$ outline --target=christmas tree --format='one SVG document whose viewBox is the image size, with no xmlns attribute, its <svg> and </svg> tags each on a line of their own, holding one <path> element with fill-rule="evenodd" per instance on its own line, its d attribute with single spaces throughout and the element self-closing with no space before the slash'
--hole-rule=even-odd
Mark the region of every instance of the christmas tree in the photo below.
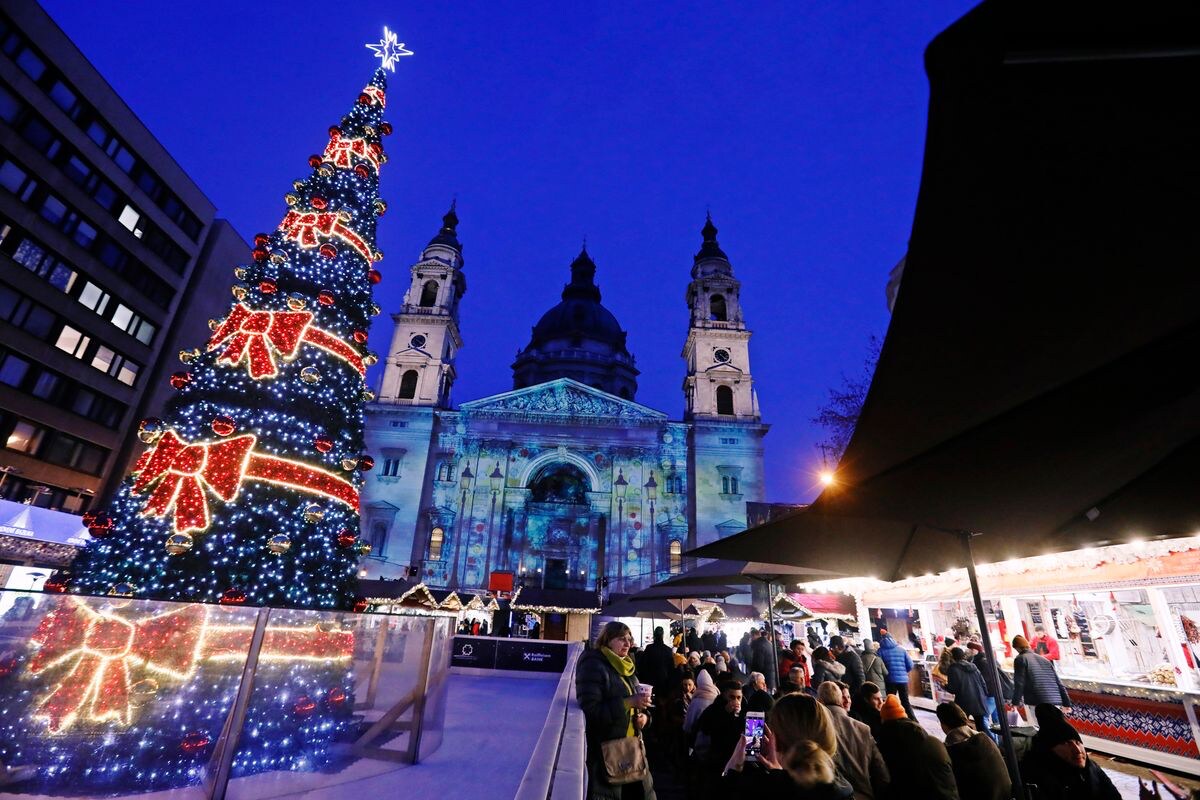
<svg viewBox="0 0 1200 800">
<path fill-rule="evenodd" d="M 356 641 L 348 620 L 321 610 L 362 610 L 356 599 L 358 489 L 373 460 L 363 450 L 364 376 L 374 357 L 365 347 L 380 254 L 375 247 L 376 220 L 387 208 L 378 193 L 378 171 L 386 159 L 380 141 L 392 128 L 383 118 L 387 68 L 405 51 L 388 32 L 376 50 L 384 60 L 349 113 L 330 129 L 325 151 L 309 158 L 310 172 L 285 197 L 288 208 L 276 230 L 255 236 L 252 262 L 234 268 L 233 302 L 209 340 L 179 354 L 185 367 L 170 377 L 178 393 L 161 417 L 142 420 L 137 434 L 148 446 L 109 509 L 85 520 L 94 539 L 76 561 L 69 577 L 47 582 L 48 590 L 69 591 L 43 616 L 27 651 L 0 661 L 0 761 L 38 767 L 38 783 L 90 792 L 180 786 L 202 780 L 236 696 L 257 613 L 251 606 L 271 606 L 245 724 L 232 766 L 234 776 L 267 770 L 323 768 L 331 764 L 331 745 L 354 731 L 353 661 Z"/>
<path fill-rule="evenodd" d="M 180 354 L 185 368 L 170 376 L 178 394 L 162 417 L 141 420 L 138 436 L 149 445 L 108 511 L 89 519 L 93 541 L 75 562 L 68 590 L 79 593 L 306 608 L 349 608 L 353 601 L 358 555 L 358 488 L 373 459 L 363 452 L 364 375 L 375 357 L 364 347 L 373 307 L 372 287 L 381 277 L 372 265 L 381 258 L 375 247 L 376 219 L 387 207 L 378 195 L 378 170 L 386 159 L 379 139 L 391 129 L 382 119 L 386 82 L 382 67 L 362 92 L 355 107 L 332 129 L 325 151 L 308 159 L 312 170 L 285 198 L 290 208 L 275 231 L 255 236 L 253 262 L 236 268 L 231 309 L 205 344 Z"/>
</svg>

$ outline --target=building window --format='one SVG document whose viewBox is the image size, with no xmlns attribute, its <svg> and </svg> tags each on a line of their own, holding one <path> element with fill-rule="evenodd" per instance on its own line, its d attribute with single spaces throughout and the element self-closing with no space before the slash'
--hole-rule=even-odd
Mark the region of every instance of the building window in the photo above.
<svg viewBox="0 0 1200 800">
<path fill-rule="evenodd" d="M 717 413 L 723 415 L 734 415 L 733 391 L 731 387 L 723 385 L 716 388 L 716 397 Z"/>
<path fill-rule="evenodd" d="M 399 391 L 399 399 L 411 399 L 415 398 L 418 379 L 418 374 L 416 370 L 408 370 L 402 376 Z"/>
<path fill-rule="evenodd" d="M 9 353 L 0 364 L 0 383 L 15 387 L 20 387 L 30 369 L 30 363 L 26 360 Z"/>
<path fill-rule="evenodd" d="M 56 342 L 56 347 L 61 350 L 77 358 L 82 358 L 85 350 L 90 342 L 90 337 L 68 325 L 64 325 Z"/>
<path fill-rule="evenodd" d="M 445 461 L 438 463 L 436 474 L 436 481 L 452 481 L 453 477 L 450 463 Z"/>
<path fill-rule="evenodd" d="M 369 542 L 371 546 L 371 555 L 382 557 L 384 554 L 387 535 L 387 524 L 382 521 L 375 521 L 371 527 Z"/>
<path fill-rule="evenodd" d="M 385 458 L 383 468 L 380 474 L 381 477 L 399 477 L 400 462 L 400 458 Z"/>
<path fill-rule="evenodd" d="M 426 282 L 423 286 L 419 302 L 419 307 L 432 307 L 436 305 L 438 290 L 438 282 L 431 280 Z"/>
<path fill-rule="evenodd" d="M 88 280 L 85 284 L 78 298 L 79 303 L 98 314 L 103 314 L 111 296 L 95 284 Z"/>
<path fill-rule="evenodd" d="M 428 559 L 432 561 L 440 561 L 442 558 L 442 551 L 444 539 L 444 533 L 442 527 L 434 527 L 431 532 L 429 542 L 428 555 Z"/>
<path fill-rule="evenodd" d="M 730 480 L 731 490 L 730 494 L 740 494 L 739 487 L 739 482 L 737 477 L 731 477 Z"/>
<path fill-rule="evenodd" d="M 11 430 L 6 441 L 6 448 L 33 455 L 36 452 L 44 434 L 43 429 L 29 422 L 23 421 L 17 421 Z"/>
<path fill-rule="evenodd" d="M 676 574 L 681 571 L 682 563 L 682 544 L 677 540 L 671 540 L 669 547 L 669 570 L 671 574 Z"/>
<path fill-rule="evenodd" d="M 730 494 L 730 478 L 727 476 L 722 476 L 722 494 Z"/>
<path fill-rule="evenodd" d="M 720 294 L 715 294 L 710 299 L 710 311 L 709 318 L 713 321 L 727 321 L 727 309 L 725 297 Z"/>
</svg>

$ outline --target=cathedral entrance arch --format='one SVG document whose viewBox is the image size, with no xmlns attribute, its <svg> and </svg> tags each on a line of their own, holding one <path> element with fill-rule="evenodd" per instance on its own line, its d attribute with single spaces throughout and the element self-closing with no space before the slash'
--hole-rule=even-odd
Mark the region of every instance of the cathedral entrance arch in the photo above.
<svg viewBox="0 0 1200 800">
<path fill-rule="evenodd" d="M 525 583 L 553 589 L 586 588 L 594 577 L 598 543 L 595 539 L 596 521 L 587 496 L 595 484 L 588 470 L 576 460 L 555 453 L 527 472 L 523 546 L 520 558 Z"/>
</svg>

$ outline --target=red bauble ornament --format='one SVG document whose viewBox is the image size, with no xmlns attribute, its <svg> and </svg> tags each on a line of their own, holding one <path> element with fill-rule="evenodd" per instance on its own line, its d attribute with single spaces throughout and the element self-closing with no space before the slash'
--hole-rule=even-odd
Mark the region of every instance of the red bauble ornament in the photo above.
<svg viewBox="0 0 1200 800">
<path fill-rule="evenodd" d="M 354 171 L 357 176 L 363 179 L 366 179 L 370 177 L 370 171 L 363 164 L 359 164 L 354 167 Z"/>
<path fill-rule="evenodd" d="M 43 592 L 50 593 L 65 593 L 67 590 L 67 581 L 63 579 L 53 579 L 53 578 L 43 583 Z"/>
<path fill-rule="evenodd" d="M 275 280 L 271 279 L 265 279 L 260 282 L 259 287 L 260 291 L 265 294 L 274 294 L 277 290 L 277 284 Z"/>
<path fill-rule="evenodd" d="M 180 748 L 184 753 L 193 754 L 202 751 L 207 748 L 210 743 L 210 738 L 206 733 L 198 731 L 191 731 L 186 734 L 181 741 Z"/>
<path fill-rule="evenodd" d="M 338 546 L 344 549 L 353 546 L 358 538 L 355 533 L 349 529 L 342 529 L 336 537 L 336 542 Z"/>
<path fill-rule="evenodd" d="M 269 254 L 267 250 L 262 248 L 255 248 L 252 252 L 252 258 L 256 261 L 261 262 L 266 260 L 269 258 Z"/>
<path fill-rule="evenodd" d="M 309 155 L 308 161 L 309 165 L 314 168 L 319 167 L 322 162 L 322 156 L 317 154 Z"/>
<path fill-rule="evenodd" d="M 373 155 L 376 161 L 380 161 L 382 159 L 383 149 L 379 143 L 370 143 L 367 147 L 368 151 Z"/>
<path fill-rule="evenodd" d="M 366 599 L 360 597 L 356 598 L 352 606 L 352 611 L 355 613 L 362 613 L 366 611 L 369 605 Z"/>
<path fill-rule="evenodd" d="M 90 534 L 96 538 L 103 538 L 108 535 L 113 527 L 113 521 L 110 515 L 104 512 L 98 512 L 95 516 L 88 528 Z"/>
<path fill-rule="evenodd" d="M 318 252 L 324 257 L 330 259 L 335 258 L 338 254 L 337 248 L 332 244 L 327 242 L 321 245 Z"/>
<path fill-rule="evenodd" d="M 327 700 L 330 705 L 339 706 L 345 702 L 348 696 L 346 692 L 340 687 L 332 687 L 328 693 Z M 365 605 L 365 599 L 361 601 Z M 359 605 L 356 601 L 355 606 Z"/>
<path fill-rule="evenodd" d="M 240 605 L 245 603 L 247 598 L 246 593 L 242 590 L 235 588 L 229 588 L 222 593 L 220 600 L 220 604 L 229 605 Z"/>
<path fill-rule="evenodd" d="M 316 710 L 317 704 L 306 695 L 299 698 L 297 702 L 293 705 L 293 710 L 296 715 L 302 717 L 306 717 L 312 714 Z"/>
<path fill-rule="evenodd" d="M 363 471 L 369 471 L 373 468 L 375 461 L 370 455 L 364 454 L 359 457 L 358 464 L 359 468 Z"/>
<path fill-rule="evenodd" d="M 314 448 L 321 453 L 327 453 L 333 448 L 333 441 L 330 437 L 323 435 L 318 435 L 314 440 Z"/>
<path fill-rule="evenodd" d="M 370 105 L 372 102 L 372 98 L 365 93 L 363 93 L 358 96 L 357 103 L 364 105 Z"/>
<path fill-rule="evenodd" d="M 172 387 L 178 390 L 180 390 L 187 386 L 192 380 L 191 372 L 183 371 L 172 373 L 169 380 Z"/>
<path fill-rule="evenodd" d="M 234 432 L 235 428 L 235 422 L 231 417 L 222 415 L 214 418 L 211 423 L 212 430 L 217 434 L 221 436 L 227 436 Z"/>
<path fill-rule="evenodd" d="M 254 237 L 254 243 L 256 247 L 264 247 L 270 242 L 270 237 L 268 234 L 259 232 Z"/>
<path fill-rule="evenodd" d="M 336 136 L 340 136 L 341 130 L 339 126 L 333 124 L 328 130 L 329 136 L 332 137 Z"/>
<path fill-rule="evenodd" d="M 313 196 L 311 199 L 311 204 L 313 208 L 320 210 L 326 209 L 328 204 L 326 198 L 319 196 Z"/>
<path fill-rule="evenodd" d="M 358 343 L 363 344 L 368 340 L 368 331 L 361 329 L 355 329 L 352 335 L 354 340 Z"/>
<path fill-rule="evenodd" d="M 335 301 L 335 294 L 330 290 L 324 289 L 319 292 L 317 299 L 319 303 L 326 306 L 334 305 Z"/>
<path fill-rule="evenodd" d="M 84 527 L 91 527 L 98 515 L 97 512 L 90 511 L 84 513 L 82 516 L 82 520 Z"/>
<path fill-rule="evenodd" d="M 380 132 L 384 135 L 391 135 L 394 129 L 391 123 L 384 121 L 379 126 Z"/>
<path fill-rule="evenodd" d="M 380 283 L 382 279 L 382 275 L 380 271 L 374 269 L 368 270 L 368 278 L 369 282 L 373 285 Z"/>
</svg>

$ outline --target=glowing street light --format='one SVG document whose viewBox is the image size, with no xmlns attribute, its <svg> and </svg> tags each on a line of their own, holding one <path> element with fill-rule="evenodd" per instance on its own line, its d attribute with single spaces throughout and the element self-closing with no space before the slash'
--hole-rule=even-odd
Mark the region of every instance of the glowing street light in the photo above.
<svg viewBox="0 0 1200 800">
<path fill-rule="evenodd" d="M 822 470 L 819 474 L 819 479 L 822 485 L 828 487 L 833 485 L 836 481 L 835 474 L 829 470 Z"/>
</svg>

